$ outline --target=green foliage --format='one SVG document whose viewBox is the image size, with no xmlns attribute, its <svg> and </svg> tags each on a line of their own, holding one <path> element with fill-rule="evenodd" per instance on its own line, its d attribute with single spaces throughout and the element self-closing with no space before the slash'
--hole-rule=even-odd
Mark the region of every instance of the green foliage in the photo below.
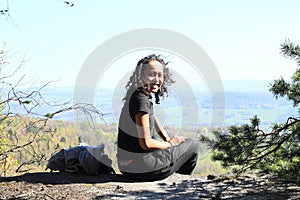
<svg viewBox="0 0 300 200">
<path fill-rule="evenodd" d="M 11 137 L 9 133 L 10 132 L 14 132 L 10 130 L 8 131 L 6 128 L 8 124 L 11 124 L 8 119 L 2 119 L 4 120 L 0 120 L 1 124 L 0 122 L 0 176 L 5 176 L 8 174 L 14 173 L 13 172 L 12 166 L 14 166 L 18 165 L 18 161 L 13 155 L 8 152 L 9 149 L 10 151 L 11 141 L 10 139 Z"/>
<path fill-rule="evenodd" d="M 0 49 L 0 90 L 3 95 L 0 99 L 0 176 L 7 176 L 15 174 L 17 172 L 25 172 L 35 170 L 42 166 L 44 171 L 45 163 L 52 153 L 59 148 L 63 148 L 67 145 L 73 146 L 77 145 L 77 133 L 73 126 L 68 128 L 69 133 L 64 135 L 64 139 L 59 135 L 55 134 L 58 132 L 57 127 L 53 125 L 51 121 L 55 115 L 72 110 L 78 110 L 90 118 L 94 117 L 94 114 L 102 116 L 102 113 L 89 104 L 79 103 L 68 107 L 68 102 L 57 102 L 53 103 L 46 100 L 42 94 L 42 91 L 50 82 L 38 87 L 32 85 L 28 88 L 23 88 L 22 76 L 16 83 L 12 83 L 10 78 L 15 77 L 16 72 L 24 65 L 24 56 L 17 67 L 11 66 L 7 58 L 11 58 L 6 48 L 5 42 L 2 49 Z M 40 109 L 44 105 L 51 107 L 52 111 L 46 114 Z M 59 130 L 64 130 L 64 126 Z"/>
<path fill-rule="evenodd" d="M 54 117 L 55 113 L 48 113 L 44 115 L 45 117 L 50 118 L 50 119 Z"/>
<path fill-rule="evenodd" d="M 64 137 L 63 136 L 60 140 L 61 143 L 65 143 L 66 142 L 66 138 Z"/>
<path fill-rule="evenodd" d="M 285 123 L 274 123 L 271 128 L 271 132 L 265 132 L 259 128 L 260 120 L 256 115 L 251 119 L 250 124 L 246 124 L 239 126 L 231 126 L 226 134 L 223 134 L 219 131 L 215 131 L 216 140 L 214 148 L 213 160 L 221 161 L 224 167 L 231 167 L 236 172 L 243 172 L 249 169 L 262 171 L 268 173 L 273 173 L 278 175 L 278 177 L 288 181 L 300 182 L 300 117 L 289 117 Z M 295 73 L 291 76 L 291 81 L 285 81 L 282 77 L 274 81 L 270 86 L 270 91 L 274 94 L 275 98 L 285 97 L 292 102 L 294 107 L 298 106 L 300 102 L 300 69 L 297 69 Z M 281 45 L 281 49 L 284 56 L 295 60 L 300 66 L 300 47 L 288 41 L 283 42 Z"/>
</svg>

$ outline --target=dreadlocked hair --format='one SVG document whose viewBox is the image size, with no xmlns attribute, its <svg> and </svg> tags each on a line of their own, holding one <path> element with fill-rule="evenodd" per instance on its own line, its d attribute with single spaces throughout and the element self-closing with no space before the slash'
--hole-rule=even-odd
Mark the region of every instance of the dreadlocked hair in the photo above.
<svg viewBox="0 0 300 200">
<path fill-rule="evenodd" d="M 148 90 L 147 86 L 145 85 L 146 79 L 144 71 L 146 67 L 149 63 L 151 61 L 159 61 L 163 66 L 163 83 L 161 87 L 155 94 L 155 100 L 156 104 L 160 104 L 160 98 L 168 95 L 168 89 L 167 87 L 175 82 L 173 79 L 168 67 L 167 66 L 168 62 L 166 62 L 162 59 L 160 55 L 151 54 L 138 61 L 137 65 L 134 72 L 133 73 L 130 78 L 125 87 L 127 91 L 126 95 L 123 99 L 123 102 L 124 101 L 128 100 L 133 93 L 136 90 L 144 92 L 150 99 L 151 97 L 152 99 L 151 94 Z"/>
</svg>

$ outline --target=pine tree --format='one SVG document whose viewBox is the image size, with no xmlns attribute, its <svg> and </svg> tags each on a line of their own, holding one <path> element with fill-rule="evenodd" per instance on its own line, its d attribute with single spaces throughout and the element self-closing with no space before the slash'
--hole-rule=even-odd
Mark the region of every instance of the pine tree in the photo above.
<svg viewBox="0 0 300 200">
<path fill-rule="evenodd" d="M 227 134 L 223 134 L 219 131 L 215 131 L 216 141 L 214 144 L 214 154 L 213 159 L 221 161 L 224 167 L 233 167 L 235 172 L 244 172 L 249 169 L 262 171 L 263 172 L 276 174 L 280 178 L 287 181 L 300 182 L 300 116 L 290 116 L 285 123 L 274 123 L 271 127 L 271 131 L 266 132 L 259 128 L 260 120 L 258 116 L 254 116 L 251 120 L 249 124 L 245 124 L 240 126 L 230 126 Z M 299 108 L 300 98 L 300 68 L 297 68 L 293 74 L 290 81 L 286 81 L 283 77 L 273 81 L 270 85 L 269 91 L 273 93 L 275 98 L 287 98 L 287 100 L 292 102 L 294 107 L 300 112 Z M 281 53 L 287 58 L 295 60 L 299 67 L 300 63 L 300 47 L 288 40 L 286 40 L 281 45 Z"/>
</svg>

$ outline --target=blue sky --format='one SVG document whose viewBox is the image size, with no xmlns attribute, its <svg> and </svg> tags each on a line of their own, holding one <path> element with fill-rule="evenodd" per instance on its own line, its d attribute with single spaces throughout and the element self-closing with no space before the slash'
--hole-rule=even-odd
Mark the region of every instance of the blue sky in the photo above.
<svg viewBox="0 0 300 200">
<path fill-rule="evenodd" d="M 299 11 L 300 1 L 294 0 L 279 1 L 271 0 L 260 1 L 256 0 L 247 1 L 231 0 L 226 1 L 218 0 L 205 1 L 195 0 L 182 1 L 177 0 L 151 1 L 129 0 L 125 1 L 117 0 L 106 1 L 92 0 L 69 0 L 76 5 L 71 7 L 59 0 L 46 0 L 40 1 L 28 0 L 10 1 L 10 11 L 11 19 L 0 15 L 0 42 L 6 42 L 10 52 L 26 52 L 26 65 L 19 74 L 26 73 L 26 78 L 40 82 L 59 80 L 58 85 L 73 86 L 83 63 L 93 50 L 113 36 L 136 29 L 149 28 L 167 29 L 183 34 L 194 41 L 203 48 L 214 63 L 220 75 L 223 80 L 273 80 L 281 75 L 288 79 L 295 70 L 296 64 L 282 57 L 279 50 L 281 42 L 287 38 L 296 43 L 300 41 Z M 136 63 L 139 58 L 133 55 L 124 60 L 124 64 L 129 70 L 133 68 L 132 63 Z M 6 8 L 6 0 L 0 0 L 0 9 Z M 106 76 L 110 77 L 118 72 L 111 72 Z M 12 56 L 11 61 L 16 62 Z"/>
</svg>

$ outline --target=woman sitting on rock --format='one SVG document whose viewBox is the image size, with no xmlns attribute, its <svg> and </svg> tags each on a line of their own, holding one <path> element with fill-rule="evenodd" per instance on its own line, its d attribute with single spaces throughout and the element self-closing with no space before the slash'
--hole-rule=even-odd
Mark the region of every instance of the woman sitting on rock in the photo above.
<svg viewBox="0 0 300 200">
<path fill-rule="evenodd" d="M 170 137 L 159 123 L 153 112 L 153 95 L 157 105 L 162 97 L 166 96 L 168 86 L 175 82 L 172 78 L 164 60 L 158 56 L 153 54 L 142 59 L 138 62 L 134 72 L 126 86 L 127 92 L 124 98 L 124 103 L 119 120 L 118 135 L 118 148 L 117 152 L 118 166 L 122 174 L 133 180 L 140 181 L 152 181 L 164 179 L 174 173 L 187 174 L 191 174 L 196 165 L 199 151 L 199 142 L 194 139 L 187 139 L 177 136 Z M 161 137 L 162 140 L 157 139 L 157 135 Z"/>
</svg>

